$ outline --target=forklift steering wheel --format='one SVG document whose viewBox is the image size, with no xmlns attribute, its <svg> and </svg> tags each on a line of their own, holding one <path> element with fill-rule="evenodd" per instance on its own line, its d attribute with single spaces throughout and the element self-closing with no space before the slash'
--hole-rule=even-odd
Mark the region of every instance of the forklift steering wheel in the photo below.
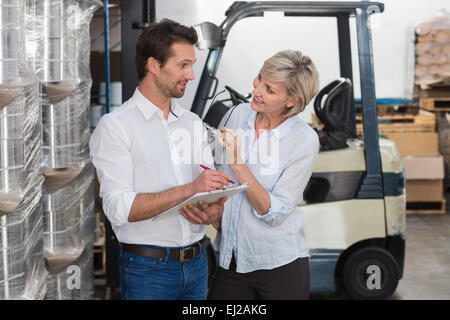
<svg viewBox="0 0 450 320">
<path fill-rule="evenodd" d="M 225 85 L 225 89 L 230 93 L 230 97 L 233 103 L 233 105 L 236 105 L 242 103 L 246 103 L 250 102 L 247 99 L 251 97 L 251 93 L 246 96 L 244 96 L 239 93 L 235 90 L 230 87 Z"/>
</svg>

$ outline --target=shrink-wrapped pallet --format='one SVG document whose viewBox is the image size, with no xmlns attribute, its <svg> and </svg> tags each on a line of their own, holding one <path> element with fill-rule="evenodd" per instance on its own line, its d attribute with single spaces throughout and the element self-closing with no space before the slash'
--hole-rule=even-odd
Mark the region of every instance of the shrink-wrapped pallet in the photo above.
<svg viewBox="0 0 450 320">
<path fill-rule="evenodd" d="M 450 14 L 443 10 L 435 14 L 433 18 L 417 25 L 415 29 L 416 37 L 416 46 L 415 50 L 416 56 L 415 83 L 423 88 L 429 85 L 442 84 L 449 84 L 450 74 Z"/>
<path fill-rule="evenodd" d="M 27 57 L 42 85 L 41 101 L 43 124 L 43 167 L 51 169 L 67 168 L 89 158 L 88 146 L 90 121 L 89 115 L 91 79 L 89 63 L 90 49 L 89 25 L 94 12 L 102 3 L 98 0 L 27 0 L 27 11 L 29 35 L 27 39 Z"/>
<path fill-rule="evenodd" d="M 0 299 L 42 299 L 46 291 L 47 272 L 45 267 L 43 253 L 43 229 L 42 210 L 40 200 L 41 199 L 43 178 L 41 175 L 34 175 L 27 186 L 22 201 L 14 212 L 6 214 L 0 217 Z"/>
<path fill-rule="evenodd" d="M 25 53 L 25 0 L 13 1 L 1 0 L 0 5 L 0 132 L 0 213 L 14 212 L 24 196 L 24 189 L 33 173 L 38 172 L 42 161 L 41 150 L 41 117 L 39 107 L 39 82 L 28 66 Z"/>
</svg>

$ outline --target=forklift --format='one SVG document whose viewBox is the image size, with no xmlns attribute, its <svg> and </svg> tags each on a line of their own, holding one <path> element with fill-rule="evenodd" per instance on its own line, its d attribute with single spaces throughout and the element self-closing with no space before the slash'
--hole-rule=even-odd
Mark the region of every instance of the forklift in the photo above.
<svg viewBox="0 0 450 320">
<path fill-rule="evenodd" d="M 318 132 L 321 147 L 312 176 L 304 192 L 304 200 L 297 205 L 304 214 L 305 231 L 310 251 L 311 293 L 328 292 L 344 289 L 352 299 L 388 299 L 394 292 L 403 275 L 405 251 L 406 198 L 404 169 L 400 153 L 392 140 L 379 139 L 370 22 L 370 15 L 384 11 L 384 4 L 375 2 L 301 2 L 281 1 L 247 2 L 233 2 L 225 14 L 226 18 L 219 27 L 208 21 L 195 26 L 199 37 L 198 48 L 209 50 L 191 110 L 211 126 L 216 128 L 227 111 L 234 105 L 247 102 L 248 97 L 225 85 L 231 98 L 215 102 L 205 111 L 206 102 L 215 96 L 218 83 L 216 73 L 230 30 L 238 20 L 250 17 L 264 17 L 264 13 L 271 11 L 283 13 L 287 17 L 336 17 L 339 50 L 340 76 L 321 90 L 314 101 L 315 113 L 324 126 Z M 364 137 L 356 136 L 356 115 L 354 103 L 352 60 L 350 38 L 350 19 L 356 19 L 358 56 L 360 71 L 361 97 Z M 217 265 L 217 248 L 210 248 L 209 259 L 211 272 Z M 213 241 L 217 232 L 210 226 L 206 233 Z"/>
</svg>

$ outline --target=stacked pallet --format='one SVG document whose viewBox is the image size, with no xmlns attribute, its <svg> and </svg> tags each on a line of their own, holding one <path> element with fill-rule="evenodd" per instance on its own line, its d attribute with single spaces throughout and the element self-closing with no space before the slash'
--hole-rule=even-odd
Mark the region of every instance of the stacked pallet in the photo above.
<svg viewBox="0 0 450 320">
<path fill-rule="evenodd" d="M 441 85 L 450 84 L 450 14 L 446 12 L 441 12 L 432 19 L 424 22 L 417 26 L 416 31 L 416 44 L 415 51 L 416 55 L 415 82 L 421 89 L 425 89 L 433 85 Z"/>
<path fill-rule="evenodd" d="M 443 94 L 439 94 L 439 97 L 433 97 L 434 90 L 420 90 L 421 96 L 426 95 L 429 97 L 425 98 L 420 98 L 420 104 L 422 109 L 430 111 L 434 113 L 436 117 L 439 140 L 438 138 L 439 153 L 444 157 L 444 171 L 445 175 L 444 180 L 444 184 L 448 190 L 450 183 L 450 87 L 446 98 Z"/>
<path fill-rule="evenodd" d="M 436 117 L 434 113 L 425 110 L 421 110 L 417 104 L 410 102 L 397 104 L 377 105 L 378 121 L 378 127 L 379 135 L 395 142 L 402 156 L 413 155 L 432 154 L 438 152 L 438 135 L 436 131 Z M 363 130 L 361 110 L 361 106 L 356 105 L 356 109 L 357 135 L 361 136 L 364 134 Z"/>
<path fill-rule="evenodd" d="M 419 25 L 416 29 L 416 71 L 414 96 L 420 101 L 420 108 L 435 113 L 437 124 L 439 153 L 444 157 L 444 185 L 450 186 L 450 88 L 450 14 L 446 12 L 440 12 L 436 17 Z"/>
<path fill-rule="evenodd" d="M 94 231 L 95 218 L 94 213 L 93 183 L 94 171 L 92 164 L 88 163 L 74 180 L 65 187 L 50 194 L 46 192 L 43 196 L 44 226 L 44 240 L 45 256 L 50 274 L 47 283 L 48 292 L 47 299 L 87 299 L 93 296 L 93 244 L 95 236 Z M 78 287 L 67 285 L 68 281 L 74 276 L 74 272 L 79 272 L 80 277 Z"/>
<path fill-rule="evenodd" d="M 417 104 L 413 102 L 401 103 L 377 106 L 379 136 L 394 141 L 402 156 L 406 173 L 407 214 L 426 214 L 430 213 L 437 214 L 445 213 L 446 203 L 443 194 L 444 165 L 443 158 L 439 153 L 438 134 L 436 130 L 436 113 L 423 109 Z M 357 105 L 357 135 L 363 135 L 361 108 Z"/>
<path fill-rule="evenodd" d="M 43 178 L 39 171 L 42 158 L 41 126 L 39 104 L 39 83 L 28 66 L 24 52 L 25 44 L 25 0 L 14 1 L 0 1 L 0 90 L 0 299 L 43 299 L 46 293 L 46 283 L 47 273 L 45 269 L 43 250 L 43 225 L 41 204 L 42 186 Z"/>
<path fill-rule="evenodd" d="M 94 280 L 93 266 L 94 214 L 93 168 L 89 158 L 88 144 L 90 136 L 90 90 L 92 82 L 89 69 L 90 46 L 89 26 L 93 13 L 102 3 L 98 0 L 27 0 L 27 6 L 29 35 L 34 35 L 27 40 L 31 44 L 27 51 L 28 58 L 41 83 L 40 107 L 42 112 L 43 134 L 43 151 L 42 172 L 45 178 L 42 201 L 44 221 L 44 252 L 47 268 L 50 274 L 47 280 L 47 299 L 90 299 L 94 292 L 93 284 Z"/>
</svg>

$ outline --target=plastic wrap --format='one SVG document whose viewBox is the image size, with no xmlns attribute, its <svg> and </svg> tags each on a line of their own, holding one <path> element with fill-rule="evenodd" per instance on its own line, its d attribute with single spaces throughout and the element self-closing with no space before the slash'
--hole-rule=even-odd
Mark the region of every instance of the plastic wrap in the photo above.
<svg viewBox="0 0 450 320">
<path fill-rule="evenodd" d="M 53 274 L 49 275 L 47 283 L 47 293 L 46 300 L 88 300 L 93 298 L 95 289 L 94 286 L 94 263 L 93 250 L 94 236 L 92 235 L 84 248 L 82 255 L 67 268 L 57 274 Z M 75 279 L 78 275 L 81 279 Z"/>
<path fill-rule="evenodd" d="M 88 162 L 74 180 L 65 187 L 51 194 L 48 194 L 46 189 L 44 189 L 44 195 L 42 200 L 43 204 L 43 208 L 44 212 L 48 211 L 57 210 L 61 210 L 67 207 L 70 202 L 79 197 L 90 188 L 94 178 L 94 168 L 92 162 Z M 92 198 L 94 195 L 92 192 Z"/>
<path fill-rule="evenodd" d="M 14 211 L 23 197 L 24 186 L 28 183 L 27 179 L 34 173 L 38 171 L 42 161 L 41 150 L 41 118 L 39 106 L 39 81 L 27 66 L 25 52 L 25 31 L 24 27 L 25 15 L 25 0 L 17 1 L 4 1 L 0 1 L 0 36 L 2 40 L 0 44 L 0 214 Z"/>
<path fill-rule="evenodd" d="M 65 168 L 77 163 L 84 161 L 89 158 L 89 151 L 88 146 L 90 135 L 90 93 L 91 81 L 84 81 L 79 85 L 71 96 L 56 104 L 48 104 L 43 100 L 42 105 L 43 131 L 43 146 L 44 168 Z"/>
<path fill-rule="evenodd" d="M 93 291 L 93 275 L 86 278 L 87 271 L 82 271 L 82 287 L 77 296 L 67 285 L 68 275 L 63 270 L 83 260 L 82 268 L 87 269 L 88 260 L 84 255 L 92 256 L 92 240 L 94 233 L 94 215 L 93 168 L 89 161 L 90 109 L 90 91 L 92 82 L 90 74 L 90 44 L 89 27 L 94 11 L 103 3 L 98 0 L 27 0 L 27 36 L 26 47 L 27 57 L 42 85 L 40 100 L 42 115 L 43 148 L 42 171 L 46 179 L 45 190 L 42 198 L 43 212 L 43 240 L 45 261 L 47 269 L 52 275 L 47 281 L 48 299 L 60 299 L 89 298 Z"/>
<path fill-rule="evenodd" d="M 77 177 L 78 177 L 81 172 L 86 166 L 90 164 L 90 161 L 85 161 L 77 164 L 72 165 L 69 167 L 62 169 L 43 169 L 42 172 L 45 178 L 45 189 L 46 193 L 51 194 L 65 187 Z"/>
<path fill-rule="evenodd" d="M 85 247 L 87 242 L 94 233 L 95 226 L 94 205 L 94 176 L 93 167 L 90 162 L 83 170 L 77 178 L 64 188 L 52 194 L 44 193 L 42 198 L 44 222 L 44 240 L 45 256 L 50 273 L 54 274 L 58 273 L 79 258 Z"/>
<path fill-rule="evenodd" d="M 39 203 L 41 198 L 42 192 L 41 186 L 43 181 L 42 176 L 34 176 L 32 183 L 29 184 L 23 200 L 15 212 L 2 216 L 1 225 L 2 229 L 0 232 L 1 237 L 0 242 L 0 247 L 5 248 L 12 248 L 15 246 L 22 245 L 31 234 L 34 227 L 42 218 L 41 207 Z"/>
<path fill-rule="evenodd" d="M 416 58 L 415 83 L 419 85 L 431 85 L 443 82 L 446 84 L 450 83 L 450 13 L 443 10 L 435 14 L 434 18 L 418 25 L 415 30 L 417 38 L 416 41 Z"/>
<path fill-rule="evenodd" d="M 38 87 L 34 84 L 25 87 L 22 94 L 5 108 L 0 111 L 0 126 L 1 130 L 0 135 L 1 150 L 0 157 L 0 194 L 9 194 L 19 200 L 23 197 L 22 191 L 28 177 L 33 173 L 38 172 L 42 161 L 41 142 L 41 120 L 38 99 Z M 0 211 L 10 212 L 14 211 L 18 203 L 12 206 L 5 207 L 0 204 Z"/>
<path fill-rule="evenodd" d="M 93 206 L 90 206 L 85 213 L 85 217 L 70 228 L 63 231 L 50 232 L 44 234 L 45 258 L 48 270 L 50 274 L 57 274 L 78 260 L 85 248 L 87 243 L 91 237 L 94 237 L 95 221 Z"/>
<path fill-rule="evenodd" d="M 28 84 L 36 80 L 34 75 L 28 67 L 26 63 L 25 46 L 25 0 L 2 0 L 0 3 L 0 33 L 1 37 L 0 46 L 0 109 L 12 102 L 20 93 L 22 88 Z"/>
<path fill-rule="evenodd" d="M 27 52 L 28 58 L 44 87 L 45 98 L 49 98 L 51 103 L 56 103 L 62 101 L 72 93 L 81 81 L 85 81 L 91 79 L 89 66 L 90 54 L 90 45 L 89 26 L 94 12 L 98 7 L 102 6 L 102 2 L 98 0 L 27 0 Z"/>
<path fill-rule="evenodd" d="M 40 201 L 42 190 L 43 177 L 39 175 L 35 175 L 31 178 L 24 195 L 23 200 L 17 208 L 15 212 L 0 217 L 0 299 L 42 299 L 46 290 L 46 283 L 47 273 L 44 262 L 43 253 L 43 230 L 42 209 Z"/>
<path fill-rule="evenodd" d="M 44 243 L 47 268 L 50 273 L 47 282 L 47 294 L 46 299 L 57 300 L 82 300 L 91 299 L 94 293 L 93 247 L 95 235 L 94 190 L 94 172 L 93 165 L 89 162 L 77 177 L 65 187 L 51 194 L 45 193 L 43 197 L 44 217 Z M 73 285 L 79 280 L 79 286 Z M 78 280 L 73 277 L 80 276 Z M 77 275 L 76 269 L 80 270 Z"/>
<path fill-rule="evenodd" d="M 42 84 L 41 104 L 42 108 L 43 130 L 43 151 L 44 155 L 43 168 L 58 169 L 67 167 L 89 158 L 88 148 L 90 120 L 90 96 L 91 80 L 89 63 L 90 59 L 90 44 L 89 27 L 94 11 L 103 3 L 98 0 L 27 0 L 27 24 L 28 28 L 27 47 L 27 56 Z"/>
<path fill-rule="evenodd" d="M 27 0 L 28 30 L 27 45 L 29 60 L 35 72 L 41 81 L 44 87 L 44 92 L 49 85 L 49 93 L 46 97 L 54 103 L 61 101 L 72 93 L 79 81 L 77 63 L 77 46 L 76 19 L 74 11 L 77 7 L 76 1 L 58 0 Z"/>
</svg>

